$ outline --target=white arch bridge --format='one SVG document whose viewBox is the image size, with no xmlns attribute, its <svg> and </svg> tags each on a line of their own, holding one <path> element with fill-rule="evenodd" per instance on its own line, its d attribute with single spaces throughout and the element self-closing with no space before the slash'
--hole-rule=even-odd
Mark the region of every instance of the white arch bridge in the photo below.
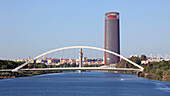
<svg viewBox="0 0 170 96">
<path fill-rule="evenodd" d="M 143 71 L 144 69 L 143 67 L 126 58 L 121 55 L 109 50 L 104 49 L 95 47 L 87 46 L 72 46 L 68 47 L 65 47 L 52 50 L 44 53 L 37 56 L 33 59 L 13 69 L 4 70 L 0 70 L 1 71 L 10 71 L 15 72 L 22 71 L 37 70 L 59 70 L 64 71 L 81 70 L 79 71 L 84 70 L 103 70 L 110 71 L 108 70 L 117 71 Z M 107 52 L 111 54 L 115 55 L 125 60 L 133 65 L 137 67 L 138 68 L 121 68 L 105 67 L 79 67 L 81 66 L 77 67 L 73 67 L 59 68 L 36 68 L 22 69 L 23 67 L 32 62 L 32 61 L 37 59 L 41 57 L 50 53 L 56 52 L 62 50 L 68 49 L 72 49 L 74 48 L 78 48 L 78 49 L 82 48 L 87 49 L 93 49 L 102 51 Z"/>
</svg>

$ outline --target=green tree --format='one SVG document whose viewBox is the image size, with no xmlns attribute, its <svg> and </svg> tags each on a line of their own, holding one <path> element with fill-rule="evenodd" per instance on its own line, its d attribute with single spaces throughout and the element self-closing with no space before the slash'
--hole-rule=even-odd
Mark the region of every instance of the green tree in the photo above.
<svg viewBox="0 0 170 96">
<path fill-rule="evenodd" d="M 7 65 L 3 65 L 2 64 L 1 69 L 7 69 L 8 68 Z"/>
<path fill-rule="evenodd" d="M 147 57 L 145 55 L 141 55 L 140 60 L 142 61 L 143 60 L 147 60 Z"/>
<path fill-rule="evenodd" d="M 133 57 L 133 56 L 130 58 L 129 59 L 138 64 L 141 64 L 141 61 L 139 57 Z"/>
</svg>

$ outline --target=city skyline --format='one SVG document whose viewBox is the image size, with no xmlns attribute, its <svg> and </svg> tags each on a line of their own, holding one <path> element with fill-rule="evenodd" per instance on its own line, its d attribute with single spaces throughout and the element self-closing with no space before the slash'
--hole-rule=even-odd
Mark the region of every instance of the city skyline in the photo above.
<svg viewBox="0 0 170 96">
<path fill-rule="evenodd" d="M 111 12 L 115 11 L 120 13 L 120 33 L 121 55 L 128 57 L 131 55 L 138 55 L 145 54 L 148 56 L 151 54 L 170 54 L 170 47 L 169 43 L 170 39 L 170 29 L 168 25 L 170 24 L 170 15 L 169 8 L 170 1 L 141 1 L 137 1 L 131 0 L 131 2 L 127 1 L 121 2 L 123 1 L 109 1 L 111 0 L 103 1 L 76 1 L 76 0 L 64 2 L 62 1 L 49 1 L 51 2 L 43 1 L 23 1 L 2 1 L 0 5 L 0 13 L 1 11 L 0 20 L 0 31 L 1 35 L 0 42 L 1 40 L 0 55 L 0 59 L 19 59 L 26 58 L 29 56 L 34 57 L 39 54 L 47 51 L 53 49 L 67 46 L 76 45 L 83 45 L 94 46 L 98 47 L 103 48 L 104 44 L 104 14 L 107 12 Z M 111 7 L 113 3 L 115 3 L 113 7 Z"/>
</svg>

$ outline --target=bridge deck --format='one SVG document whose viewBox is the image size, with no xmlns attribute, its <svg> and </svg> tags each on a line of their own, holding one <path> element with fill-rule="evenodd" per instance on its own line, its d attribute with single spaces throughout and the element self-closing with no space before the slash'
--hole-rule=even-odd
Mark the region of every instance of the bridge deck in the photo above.
<svg viewBox="0 0 170 96">
<path fill-rule="evenodd" d="M 31 71 L 36 70 L 34 71 L 39 70 L 58 70 L 65 71 L 78 70 L 107 70 L 120 71 L 140 71 L 140 69 L 126 68 L 113 68 L 109 67 L 105 68 L 99 67 L 80 67 L 82 68 L 76 67 L 69 67 L 65 68 L 39 68 L 25 69 L 19 69 L 22 71 L 27 71 L 31 70 L 29 71 L 33 70 Z"/>
<path fill-rule="evenodd" d="M 82 68 L 78 67 L 68 67 L 64 68 L 34 68 L 20 69 L 20 71 L 41 71 L 45 70 L 43 71 L 48 70 L 55 70 L 64 71 L 68 71 L 83 70 L 99 70 L 110 71 L 108 70 L 113 71 L 140 71 L 140 69 L 126 68 L 121 68 L 107 67 L 80 67 Z M 12 71 L 12 69 L 2 69 L 4 70 L 0 70 L 2 73 L 2 71 L 7 72 Z"/>
<path fill-rule="evenodd" d="M 13 70 L 11 69 L 4 69 L 0 70 L 0 72 L 11 72 Z"/>
</svg>

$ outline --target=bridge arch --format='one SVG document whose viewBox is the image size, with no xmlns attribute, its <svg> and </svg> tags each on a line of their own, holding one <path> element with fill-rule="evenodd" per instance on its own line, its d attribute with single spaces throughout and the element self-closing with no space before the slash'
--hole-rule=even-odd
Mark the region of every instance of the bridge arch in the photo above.
<svg viewBox="0 0 170 96">
<path fill-rule="evenodd" d="M 34 60 L 35 60 L 41 57 L 50 53 L 52 53 L 58 51 L 67 49 L 80 48 L 93 49 L 102 51 L 107 52 L 111 54 L 115 55 L 123 59 L 137 67 L 142 71 L 145 69 L 141 66 L 126 58 L 119 54 L 118 54 L 115 52 L 108 50 L 100 48 L 88 46 L 70 46 L 68 47 L 59 48 L 49 51 L 48 51 L 37 56 L 32 60 L 29 61 L 19 66 L 12 70 L 12 72 L 18 72 L 19 68 L 20 69 Z"/>
</svg>

